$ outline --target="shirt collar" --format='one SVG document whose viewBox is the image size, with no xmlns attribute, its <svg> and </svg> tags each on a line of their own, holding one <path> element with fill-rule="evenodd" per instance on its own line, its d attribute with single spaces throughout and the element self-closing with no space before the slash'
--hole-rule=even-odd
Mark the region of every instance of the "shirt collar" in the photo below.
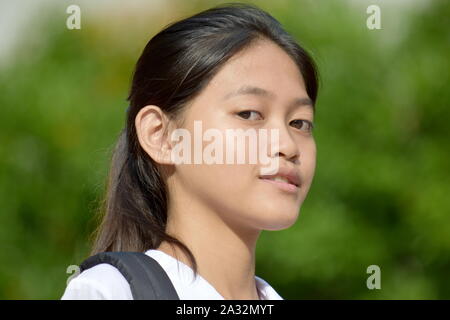
<svg viewBox="0 0 450 320">
<path fill-rule="evenodd" d="M 224 297 L 220 295 L 216 289 L 205 279 L 199 274 L 194 281 L 194 274 L 192 268 L 168 254 L 162 251 L 154 249 L 150 249 L 144 253 L 156 260 L 166 272 L 174 286 L 181 300 L 224 300 Z M 284 300 L 265 280 L 255 275 L 255 280 L 259 296 L 260 296 L 261 300 Z"/>
</svg>

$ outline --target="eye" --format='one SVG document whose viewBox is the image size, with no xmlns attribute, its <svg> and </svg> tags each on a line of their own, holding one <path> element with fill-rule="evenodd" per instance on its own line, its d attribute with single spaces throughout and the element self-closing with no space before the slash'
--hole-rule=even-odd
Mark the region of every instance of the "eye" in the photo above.
<svg viewBox="0 0 450 320">
<path fill-rule="evenodd" d="M 291 121 L 291 124 L 295 124 L 293 126 L 298 129 L 301 130 L 309 132 L 311 132 L 314 127 L 312 122 L 305 120 L 297 119 L 299 120 L 295 120 Z"/>
<path fill-rule="evenodd" d="M 236 113 L 238 116 L 244 119 L 249 120 L 258 120 L 262 119 L 262 116 L 260 112 L 252 110 L 246 110 L 244 111 L 243 111 Z M 257 118 L 259 115 L 259 119 L 252 117 L 254 118 L 250 119 L 252 116 L 252 114 L 256 114 L 256 116 Z"/>
</svg>

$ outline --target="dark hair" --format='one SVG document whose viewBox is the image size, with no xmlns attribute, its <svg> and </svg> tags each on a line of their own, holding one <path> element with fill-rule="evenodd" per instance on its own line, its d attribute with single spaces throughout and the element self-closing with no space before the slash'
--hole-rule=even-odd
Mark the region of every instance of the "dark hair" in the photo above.
<svg viewBox="0 0 450 320">
<path fill-rule="evenodd" d="M 192 263 L 195 276 L 197 276 L 197 263 L 191 251 L 180 241 L 166 233 L 168 194 L 161 170 L 156 163 L 141 147 L 138 141 L 134 121 L 139 110 L 147 105 L 157 105 L 169 118 L 174 119 L 181 113 L 189 101 L 199 94 L 224 63 L 238 52 L 248 47 L 259 39 L 271 40 L 282 48 L 295 61 L 304 79 L 308 95 L 315 104 L 318 88 L 318 82 L 316 68 L 313 60 L 282 27 L 280 23 L 269 14 L 253 5 L 234 3 L 217 6 L 180 21 L 168 25 L 148 42 L 136 65 L 128 99 L 130 103 L 125 127 L 121 133 L 113 153 L 106 193 L 102 201 L 100 212 L 102 221 L 95 233 L 96 237 L 91 254 L 107 251 L 144 251 L 158 248 L 162 241 L 178 246 L 186 253 Z"/>
</svg>

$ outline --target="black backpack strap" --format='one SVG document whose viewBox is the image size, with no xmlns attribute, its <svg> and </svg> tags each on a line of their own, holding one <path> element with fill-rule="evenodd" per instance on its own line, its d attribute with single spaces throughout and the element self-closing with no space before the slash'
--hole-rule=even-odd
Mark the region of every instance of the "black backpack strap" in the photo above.
<svg viewBox="0 0 450 320">
<path fill-rule="evenodd" d="M 178 295 L 173 285 L 165 271 L 158 262 L 144 253 L 138 252 L 102 252 L 88 258 L 80 265 L 80 272 L 90 268 L 98 264 L 105 263 L 112 265 L 118 269 L 126 279 L 130 285 L 131 290 L 134 300 L 179 300 Z"/>
</svg>

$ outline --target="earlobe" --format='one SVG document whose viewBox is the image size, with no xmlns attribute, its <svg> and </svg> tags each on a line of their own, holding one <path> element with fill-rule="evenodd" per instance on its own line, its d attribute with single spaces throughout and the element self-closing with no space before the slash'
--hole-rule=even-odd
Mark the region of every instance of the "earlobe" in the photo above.
<svg viewBox="0 0 450 320">
<path fill-rule="evenodd" d="M 135 121 L 136 132 L 138 140 L 143 150 L 156 162 L 162 164 L 172 164 L 170 155 L 171 151 L 171 146 L 169 137 L 167 133 L 168 132 L 170 122 L 168 118 L 158 106 L 152 105 L 148 105 L 141 109 L 136 116 Z"/>
</svg>

